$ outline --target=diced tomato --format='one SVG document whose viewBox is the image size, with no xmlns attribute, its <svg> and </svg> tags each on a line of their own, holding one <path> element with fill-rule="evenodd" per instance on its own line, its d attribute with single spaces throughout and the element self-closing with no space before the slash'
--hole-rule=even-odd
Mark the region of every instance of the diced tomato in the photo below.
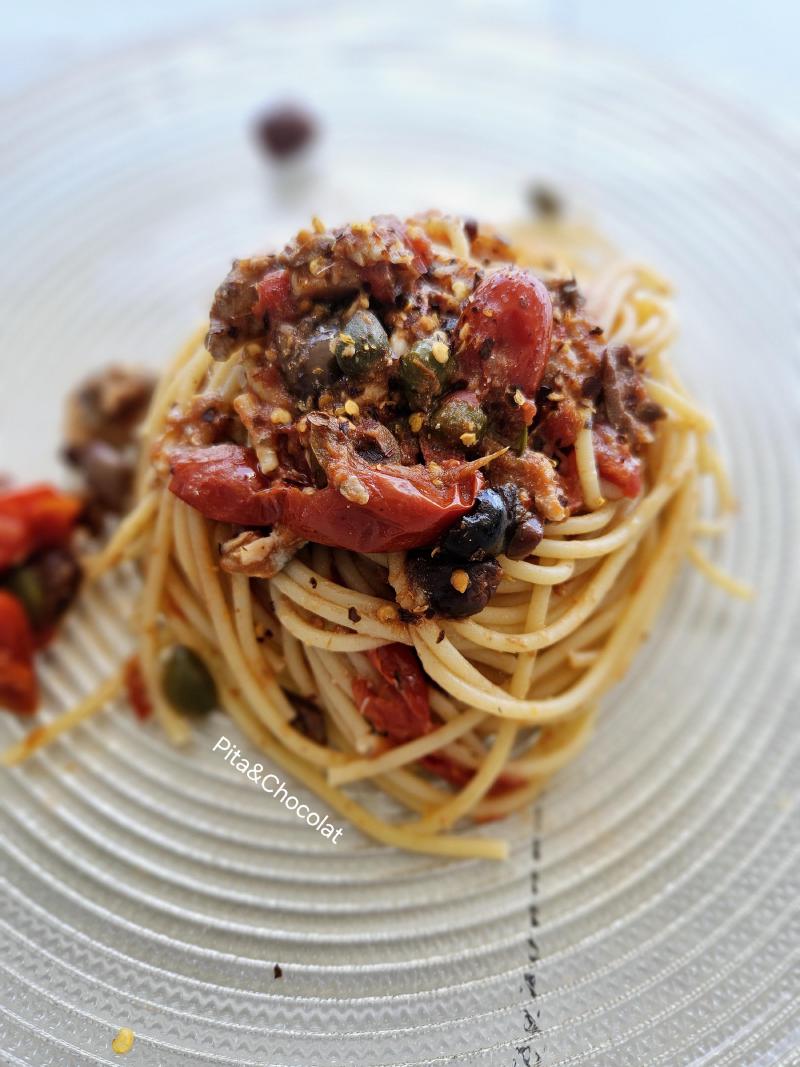
<svg viewBox="0 0 800 1067">
<path fill-rule="evenodd" d="M 38 703 L 38 684 L 33 666 L 34 640 L 29 620 L 21 602 L 9 592 L 0 589 L 0 706 L 22 714 L 31 714 L 36 710 Z"/>
<path fill-rule="evenodd" d="M 392 643 L 368 651 L 367 656 L 382 678 L 401 693 L 415 720 L 424 725 L 426 733 L 430 723 L 430 707 L 427 683 L 417 656 L 411 648 L 400 643 Z"/>
<path fill-rule="evenodd" d="M 564 400 L 539 423 L 536 431 L 546 446 L 552 448 L 564 448 L 573 446 L 584 422 L 584 417 L 573 400 Z"/>
<path fill-rule="evenodd" d="M 256 285 L 257 299 L 251 311 L 255 316 L 261 317 L 268 313 L 271 319 L 278 322 L 290 321 L 296 317 L 296 307 L 292 291 L 290 271 L 283 269 L 279 269 L 266 274 Z"/>
<path fill-rule="evenodd" d="M 125 663 L 124 680 L 129 701 L 135 713 L 140 720 L 146 720 L 153 713 L 153 707 L 142 675 L 138 657 L 133 656 Z"/>
<path fill-rule="evenodd" d="M 407 242 L 415 253 L 416 257 L 414 266 L 422 273 L 426 271 L 430 265 L 433 259 L 433 250 L 432 245 L 429 239 L 422 229 L 418 227 L 412 227 L 407 230 L 406 237 Z"/>
<path fill-rule="evenodd" d="M 597 469 L 599 476 L 617 487 L 624 496 L 636 497 L 642 489 L 641 461 L 632 454 L 626 442 L 608 425 L 601 423 L 593 426 L 592 439 Z M 566 505 L 573 513 L 584 504 L 583 494 L 578 473 L 574 450 L 568 453 L 559 463 L 558 474 L 567 498 Z"/>
<path fill-rule="evenodd" d="M 626 497 L 636 497 L 642 489 L 641 461 L 633 455 L 627 443 L 608 425 L 602 423 L 594 425 L 592 437 L 596 463 L 599 475 L 616 486 Z"/>
<path fill-rule="evenodd" d="M 279 523 L 299 537 L 327 545 L 363 552 L 401 551 L 431 543 L 459 517 L 469 511 L 484 481 L 479 471 L 469 464 L 456 464 L 435 481 L 425 467 L 384 464 L 374 467 L 353 457 L 350 471 L 369 495 L 363 504 L 348 499 L 333 485 L 308 492 L 278 480 L 270 481 L 260 472 L 254 451 L 233 444 L 208 447 L 177 449 L 170 454 L 171 477 L 169 487 L 174 494 L 208 518 L 247 526 L 266 526 Z"/>
<path fill-rule="evenodd" d="M 399 243 L 406 246 L 415 255 L 409 267 L 414 273 L 421 275 L 425 273 L 433 259 L 433 249 L 430 241 L 420 226 L 409 227 L 394 216 L 390 215 L 379 215 L 372 218 L 374 240 L 388 251 L 394 243 Z M 396 258 L 389 253 L 385 261 L 394 262 Z"/>
<path fill-rule="evenodd" d="M 455 334 L 462 341 L 458 357 L 459 370 L 479 395 L 519 389 L 528 402 L 528 422 L 536 411 L 531 400 L 539 386 L 550 354 L 552 330 L 552 307 L 549 294 L 544 284 L 529 271 L 509 266 L 490 274 L 479 284 L 463 306 Z"/>
<path fill-rule="evenodd" d="M 399 284 L 392 271 L 391 266 L 387 263 L 378 263 L 364 268 L 361 272 L 363 281 L 369 289 L 370 296 L 382 304 L 392 304 L 400 290 Z"/>
<path fill-rule="evenodd" d="M 357 676 L 353 681 L 353 696 L 360 713 L 369 721 L 378 732 L 385 734 L 393 741 L 403 743 L 429 732 L 432 727 L 427 686 L 420 664 L 412 650 L 396 642 L 368 652 L 369 659 L 380 675 L 378 682 Z"/>
<path fill-rule="evenodd" d="M 33 553 L 43 548 L 62 545 L 69 539 L 82 506 L 78 499 L 68 494 L 60 492 L 47 485 L 35 485 L 0 493 L 0 571 L 4 570 L 23 562 Z"/>
</svg>

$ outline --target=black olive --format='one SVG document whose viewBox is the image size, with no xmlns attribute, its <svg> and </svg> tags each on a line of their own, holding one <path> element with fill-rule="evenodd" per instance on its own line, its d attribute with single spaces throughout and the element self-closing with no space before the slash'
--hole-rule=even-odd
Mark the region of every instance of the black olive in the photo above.
<svg viewBox="0 0 800 1067">
<path fill-rule="evenodd" d="M 298 696 L 291 696 L 290 700 L 296 712 L 295 718 L 290 723 L 303 734 L 319 744 L 325 744 L 327 740 L 326 725 L 323 713 L 316 705 L 309 700 Z"/>
<path fill-rule="evenodd" d="M 538 516 L 531 514 L 517 525 L 506 550 L 506 554 L 509 559 L 523 559 L 530 555 L 538 546 L 543 536 L 543 525 Z"/>
<path fill-rule="evenodd" d="M 506 485 L 483 489 L 477 496 L 472 509 L 467 515 L 461 517 L 445 534 L 442 543 L 444 549 L 462 559 L 479 560 L 498 555 L 504 551 L 518 523 L 526 514 L 520 503 L 516 486 Z"/>
<path fill-rule="evenodd" d="M 301 341 L 284 366 L 284 375 L 295 395 L 304 396 L 316 394 L 333 383 L 337 376 L 337 367 L 332 348 L 335 343 L 339 333 L 337 328 L 328 324 L 319 327 L 306 340 Z"/>
<path fill-rule="evenodd" d="M 442 544 L 445 550 L 464 560 L 479 560 L 498 555 L 503 549 L 507 533 L 512 517 L 502 496 L 496 489 L 488 488 L 479 492 L 471 511 L 462 517 L 446 532 Z"/>
<path fill-rule="evenodd" d="M 486 606 L 496 590 L 501 578 L 501 569 L 495 560 L 475 561 L 466 561 L 442 554 L 432 557 L 424 552 L 409 554 L 406 559 L 406 569 L 410 581 L 422 591 L 433 611 L 440 616 L 454 618 L 463 618 L 476 614 Z"/>
<path fill-rule="evenodd" d="M 125 509 L 131 487 L 133 472 L 133 465 L 123 452 L 100 439 L 94 439 L 81 446 L 77 458 L 77 462 L 83 471 L 87 485 L 94 499 L 103 507 L 117 512 Z"/>
<path fill-rule="evenodd" d="M 255 124 L 254 131 L 256 138 L 267 153 L 275 158 L 284 159 L 297 153 L 311 141 L 316 131 L 316 125 L 312 116 L 297 104 L 285 103 L 277 106 L 259 118 Z"/>
</svg>

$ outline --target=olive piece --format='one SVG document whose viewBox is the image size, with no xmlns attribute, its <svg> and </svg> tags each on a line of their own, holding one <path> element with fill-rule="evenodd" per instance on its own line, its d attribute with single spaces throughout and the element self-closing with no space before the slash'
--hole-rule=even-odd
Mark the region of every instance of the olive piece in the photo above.
<svg viewBox="0 0 800 1067">
<path fill-rule="evenodd" d="M 338 336 L 338 330 L 328 324 L 322 324 L 310 336 L 299 342 L 285 363 L 283 369 L 285 378 L 291 391 L 297 396 L 315 395 L 332 384 L 338 374 L 332 349 Z"/>
<path fill-rule="evenodd" d="M 432 610 L 439 616 L 454 618 L 464 618 L 475 614 L 485 608 L 499 585 L 502 571 L 495 559 L 468 562 L 443 554 L 432 557 L 424 553 L 418 554 L 409 553 L 406 559 L 406 570 L 411 583 L 422 591 Z"/>
<path fill-rule="evenodd" d="M 452 443 L 459 442 L 466 447 L 472 447 L 479 441 L 486 429 L 487 419 L 474 394 L 463 390 L 447 396 L 436 409 L 431 417 L 430 426 L 436 434 Z"/>
<path fill-rule="evenodd" d="M 506 550 L 506 554 L 509 559 L 523 559 L 532 554 L 543 538 L 543 526 L 541 521 L 536 515 L 530 514 L 516 528 Z"/>
<path fill-rule="evenodd" d="M 338 335 L 333 345 L 333 351 L 340 369 L 345 375 L 356 376 L 364 376 L 377 362 L 386 360 L 389 350 L 389 342 L 386 332 L 377 317 L 369 310 L 359 310 L 352 315 Z"/>
<path fill-rule="evenodd" d="M 479 492 L 470 512 L 459 519 L 447 532 L 442 543 L 444 549 L 464 560 L 480 560 L 500 554 L 503 550 L 509 528 L 514 518 L 513 507 L 510 512 L 507 504 L 500 492 L 492 487 Z"/>
<path fill-rule="evenodd" d="M 295 716 L 291 721 L 291 725 L 318 744 L 324 745 L 327 741 L 327 733 L 325 720 L 323 712 L 310 700 L 297 696 L 291 696 L 290 701 L 296 712 Z"/>
<path fill-rule="evenodd" d="M 69 547 L 53 547 L 42 551 L 27 563 L 12 570 L 5 578 L 5 587 L 22 603 L 34 631 L 41 631 L 55 625 L 74 599 L 79 589 L 82 575 L 81 567 Z"/>
<path fill-rule="evenodd" d="M 198 716 L 210 712 L 217 704 L 217 693 L 215 681 L 201 658 L 191 649 L 182 645 L 176 645 L 171 648 L 164 662 L 162 674 L 162 685 L 165 696 L 175 709 L 186 714 Z"/>
<path fill-rule="evenodd" d="M 272 157 L 282 160 L 297 154 L 310 143 L 316 132 L 316 123 L 313 117 L 306 109 L 292 102 L 286 102 L 276 106 L 258 118 L 254 126 L 255 137 L 265 151 Z"/>
<path fill-rule="evenodd" d="M 40 627 L 44 618 L 45 600 L 45 595 L 40 573 L 36 566 L 29 565 L 16 568 L 10 572 L 5 583 L 6 588 L 20 601 L 34 630 Z"/>
<path fill-rule="evenodd" d="M 133 476 L 133 465 L 120 450 L 100 439 L 95 439 L 82 446 L 77 457 L 78 464 L 82 469 L 89 489 L 100 505 L 113 511 L 122 511 L 125 507 Z"/>
<path fill-rule="evenodd" d="M 556 219 L 563 213 L 564 207 L 562 198 L 553 187 L 542 183 L 535 183 L 530 189 L 528 194 L 530 204 L 535 213 L 546 219 Z"/>
<path fill-rule="evenodd" d="M 452 374 L 453 361 L 449 356 L 446 343 L 442 335 L 435 335 L 418 341 L 400 358 L 399 370 L 402 387 L 407 400 L 411 408 L 417 410 L 427 408 L 434 397 L 439 396 Z"/>
</svg>

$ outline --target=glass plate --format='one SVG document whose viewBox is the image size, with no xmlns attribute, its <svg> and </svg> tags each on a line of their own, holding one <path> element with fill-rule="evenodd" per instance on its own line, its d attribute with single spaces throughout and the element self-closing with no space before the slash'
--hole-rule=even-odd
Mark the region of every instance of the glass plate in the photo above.
<svg viewBox="0 0 800 1067">
<path fill-rule="evenodd" d="M 492 22 L 413 2 L 363 18 L 363 5 L 280 5 L 268 19 L 223 27 L 218 34 L 124 54 L 31 93 L 5 108 L 3 320 L 0 458 L 19 477 L 53 473 L 62 395 L 83 373 L 110 360 L 163 362 L 203 315 L 231 256 L 283 240 L 315 210 L 327 221 L 439 205 L 502 221 L 519 215 L 531 177 L 553 180 L 626 250 L 655 264 L 677 283 L 683 334 L 676 362 L 694 390 L 713 409 L 741 503 L 739 518 L 713 557 L 759 590 L 753 604 L 734 602 L 687 568 L 628 677 L 606 701 L 596 736 L 584 755 L 554 782 L 536 809 L 488 830 L 514 842 L 509 863 L 448 862 L 385 850 L 348 828 L 333 846 L 224 765 L 211 745 L 233 726 L 221 715 L 206 723 L 190 751 L 180 753 L 122 709 L 101 716 L 18 770 L 0 775 L 3 826 L 0 972 L 3 1063 L 51 1067 L 120 1062 L 109 1045 L 120 1025 L 138 1035 L 126 1065 L 366 1065 L 462 1063 L 489 1065 L 760 1065 L 796 1062 L 799 1037 L 800 823 L 798 819 L 798 507 L 796 170 L 787 148 L 748 119 L 685 85 L 569 42 L 538 38 L 513 10 Z M 42 667 L 49 716 L 87 690 L 127 647 L 128 588 L 123 575 L 84 599 Z M 308 102 L 325 123 L 318 152 L 280 174 L 262 164 L 249 141 L 246 122 L 262 102 L 288 95 Z M 18 721 L 2 715 L 2 743 L 20 734 Z"/>
</svg>

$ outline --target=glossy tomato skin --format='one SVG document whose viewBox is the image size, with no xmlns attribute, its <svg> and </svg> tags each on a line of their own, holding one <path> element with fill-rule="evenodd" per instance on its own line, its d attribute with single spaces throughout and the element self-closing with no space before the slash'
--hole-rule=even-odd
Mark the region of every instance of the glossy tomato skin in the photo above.
<svg viewBox="0 0 800 1067">
<path fill-rule="evenodd" d="M 177 449 L 170 455 L 170 491 L 210 519 L 245 526 L 266 526 L 279 523 L 299 537 L 323 544 L 365 552 L 401 551 L 433 542 L 452 523 L 470 509 L 484 481 L 479 471 L 466 467 L 463 474 L 435 483 L 425 468 L 387 464 L 377 467 L 361 464 L 355 474 L 369 495 L 366 503 L 351 502 L 334 486 L 307 491 L 280 481 L 270 481 L 260 472 L 254 451 L 228 443 L 208 448 Z"/>
<path fill-rule="evenodd" d="M 278 520 L 279 512 L 277 498 L 270 500 L 265 493 L 269 483 L 259 469 L 254 451 L 234 444 L 220 444 L 205 448 L 177 449 L 170 454 L 170 491 L 179 498 L 209 519 L 246 526 L 268 525 Z"/>
<path fill-rule="evenodd" d="M 62 545 L 69 539 L 82 506 L 77 498 L 61 492 L 46 484 L 39 484 L 0 493 L 0 571 L 24 562 L 30 555 L 44 548 Z"/>
<path fill-rule="evenodd" d="M 509 266 L 489 274 L 476 288 L 463 306 L 455 334 L 460 339 L 459 370 L 479 395 L 518 389 L 526 396 L 533 397 L 541 381 L 549 357 L 552 333 L 552 307 L 549 294 L 543 283 L 530 272 L 517 267 Z"/>
</svg>

